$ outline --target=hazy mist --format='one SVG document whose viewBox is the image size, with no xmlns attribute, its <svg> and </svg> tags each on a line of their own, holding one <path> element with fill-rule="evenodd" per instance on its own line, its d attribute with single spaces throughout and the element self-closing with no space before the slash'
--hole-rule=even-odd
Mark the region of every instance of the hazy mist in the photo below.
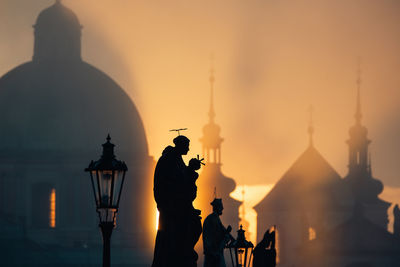
<svg viewBox="0 0 400 267">
<path fill-rule="evenodd" d="M 208 121 L 210 52 L 215 54 L 215 99 L 216 121 L 222 128 L 221 136 L 225 138 L 222 148 L 223 171 L 239 184 L 267 184 L 276 182 L 308 145 L 308 105 L 314 105 L 314 145 L 342 176 L 347 172 L 348 147 L 346 143 L 349 127 L 354 123 L 357 71 L 357 58 L 362 58 L 362 102 L 363 124 L 368 128 L 374 176 L 391 186 L 400 186 L 398 156 L 400 147 L 400 2 L 392 0 L 270 1 L 205 0 L 201 1 L 171 0 L 134 1 L 130 0 L 63 0 L 64 4 L 76 13 L 84 27 L 82 35 L 83 59 L 104 71 L 126 90 L 136 105 L 143 119 L 148 140 L 150 154 L 156 158 L 175 135 L 168 129 L 180 127 L 190 128 L 185 134 L 192 140 L 189 157 L 201 152 L 200 138 L 203 125 Z M 31 60 L 33 49 L 33 25 L 39 12 L 52 4 L 54 0 L 0 0 L 0 76 L 19 64 Z"/>
</svg>

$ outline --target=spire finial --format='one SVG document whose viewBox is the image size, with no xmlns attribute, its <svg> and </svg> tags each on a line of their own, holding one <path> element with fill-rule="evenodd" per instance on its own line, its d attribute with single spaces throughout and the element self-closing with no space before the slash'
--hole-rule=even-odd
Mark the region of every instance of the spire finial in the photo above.
<svg viewBox="0 0 400 267">
<path fill-rule="evenodd" d="M 212 52 L 210 55 L 210 75 L 209 79 L 210 85 L 210 107 L 208 115 L 209 115 L 210 122 L 214 122 L 215 115 L 214 106 L 214 95 L 213 97 L 214 91 L 214 84 L 215 80 L 214 73 L 214 56 Z"/>
<path fill-rule="evenodd" d="M 57 4 L 61 4 L 61 0 L 56 0 L 55 3 Z"/>
<path fill-rule="evenodd" d="M 357 96 L 356 111 L 355 115 L 356 123 L 359 124 L 361 123 L 362 114 L 361 113 L 361 99 L 360 93 L 362 80 L 361 79 L 361 73 L 362 75 L 361 66 L 361 58 L 358 58 L 358 62 L 357 77 Z"/>
<path fill-rule="evenodd" d="M 313 135 L 314 131 L 313 122 L 313 112 L 314 110 L 312 105 L 310 105 L 308 109 L 309 115 L 309 125 L 308 129 L 309 139 L 309 145 L 312 146 L 313 146 Z"/>
</svg>

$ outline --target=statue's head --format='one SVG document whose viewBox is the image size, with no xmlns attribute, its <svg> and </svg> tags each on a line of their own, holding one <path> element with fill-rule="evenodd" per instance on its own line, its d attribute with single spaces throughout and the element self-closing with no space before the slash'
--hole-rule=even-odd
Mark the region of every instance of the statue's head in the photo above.
<svg viewBox="0 0 400 267">
<path fill-rule="evenodd" d="M 222 215 L 222 212 L 224 208 L 223 209 L 222 199 L 216 198 L 210 203 L 212 205 L 213 209 L 213 211 L 217 213 L 218 215 Z"/>
<path fill-rule="evenodd" d="M 190 141 L 186 136 L 180 135 L 173 139 L 173 143 L 175 144 L 176 151 L 177 150 L 180 155 L 185 155 L 188 153 L 189 149 L 189 145 Z"/>
</svg>

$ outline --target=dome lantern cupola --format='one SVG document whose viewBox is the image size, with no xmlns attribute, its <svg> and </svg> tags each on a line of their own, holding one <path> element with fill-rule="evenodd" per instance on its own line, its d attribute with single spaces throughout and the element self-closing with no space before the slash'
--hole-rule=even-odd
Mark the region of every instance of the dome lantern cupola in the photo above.
<svg viewBox="0 0 400 267">
<path fill-rule="evenodd" d="M 60 0 L 57 0 L 53 5 L 44 10 L 38 15 L 34 29 L 34 50 L 33 61 L 39 62 L 48 61 L 72 61 L 81 60 L 81 30 L 82 28 L 77 17 L 73 11 L 63 5 Z"/>
</svg>

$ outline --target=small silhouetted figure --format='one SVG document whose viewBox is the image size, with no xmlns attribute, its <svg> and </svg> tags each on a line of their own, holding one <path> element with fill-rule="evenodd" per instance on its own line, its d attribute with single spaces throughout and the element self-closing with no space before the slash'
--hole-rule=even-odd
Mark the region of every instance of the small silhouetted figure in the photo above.
<svg viewBox="0 0 400 267">
<path fill-rule="evenodd" d="M 219 217 L 222 213 L 223 209 L 222 199 L 215 198 L 211 203 L 214 212 L 207 216 L 204 222 L 203 227 L 203 240 L 204 252 L 205 256 L 204 267 L 226 267 L 225 263 L 223 251 L 225 246 L 231 238 L 230 231 L 231 233 L 232 227 L 229 225 L 226 229 L 223 225 Z"/>
<path fill-rule="evenodd" d="M 186 166 L 181 155 L 186 155 L 189 150 L 189 145 L 190 141 L 186 136 L 179 135 L 173 141 L 175 145 L 166 147 L 157 163 L 154 176 L 154 197 L 160 214 L 159 219 L 159 228 L 157 234 L 152 267 L 196 267 L 198 256 L 194 248 L 202 232 L 200 211 L 194 210 L 192 203 L 196 196 L 197 189 L 195 183 L 198 176 L 195 170 L 199 164 L 192 163 L 192 167 Z"/>
<path fill-rule="evenodd" d="M 274 229 L 270 234 L 270 230 L 268 229 L 265 233 L 263 238 L 260 242 L 255 248 L 253 252 L 253 267 L 275 267 L 276 265 L 276 259 L 275 238 L 275 227 L 274 225 Z"/>
</svg>

